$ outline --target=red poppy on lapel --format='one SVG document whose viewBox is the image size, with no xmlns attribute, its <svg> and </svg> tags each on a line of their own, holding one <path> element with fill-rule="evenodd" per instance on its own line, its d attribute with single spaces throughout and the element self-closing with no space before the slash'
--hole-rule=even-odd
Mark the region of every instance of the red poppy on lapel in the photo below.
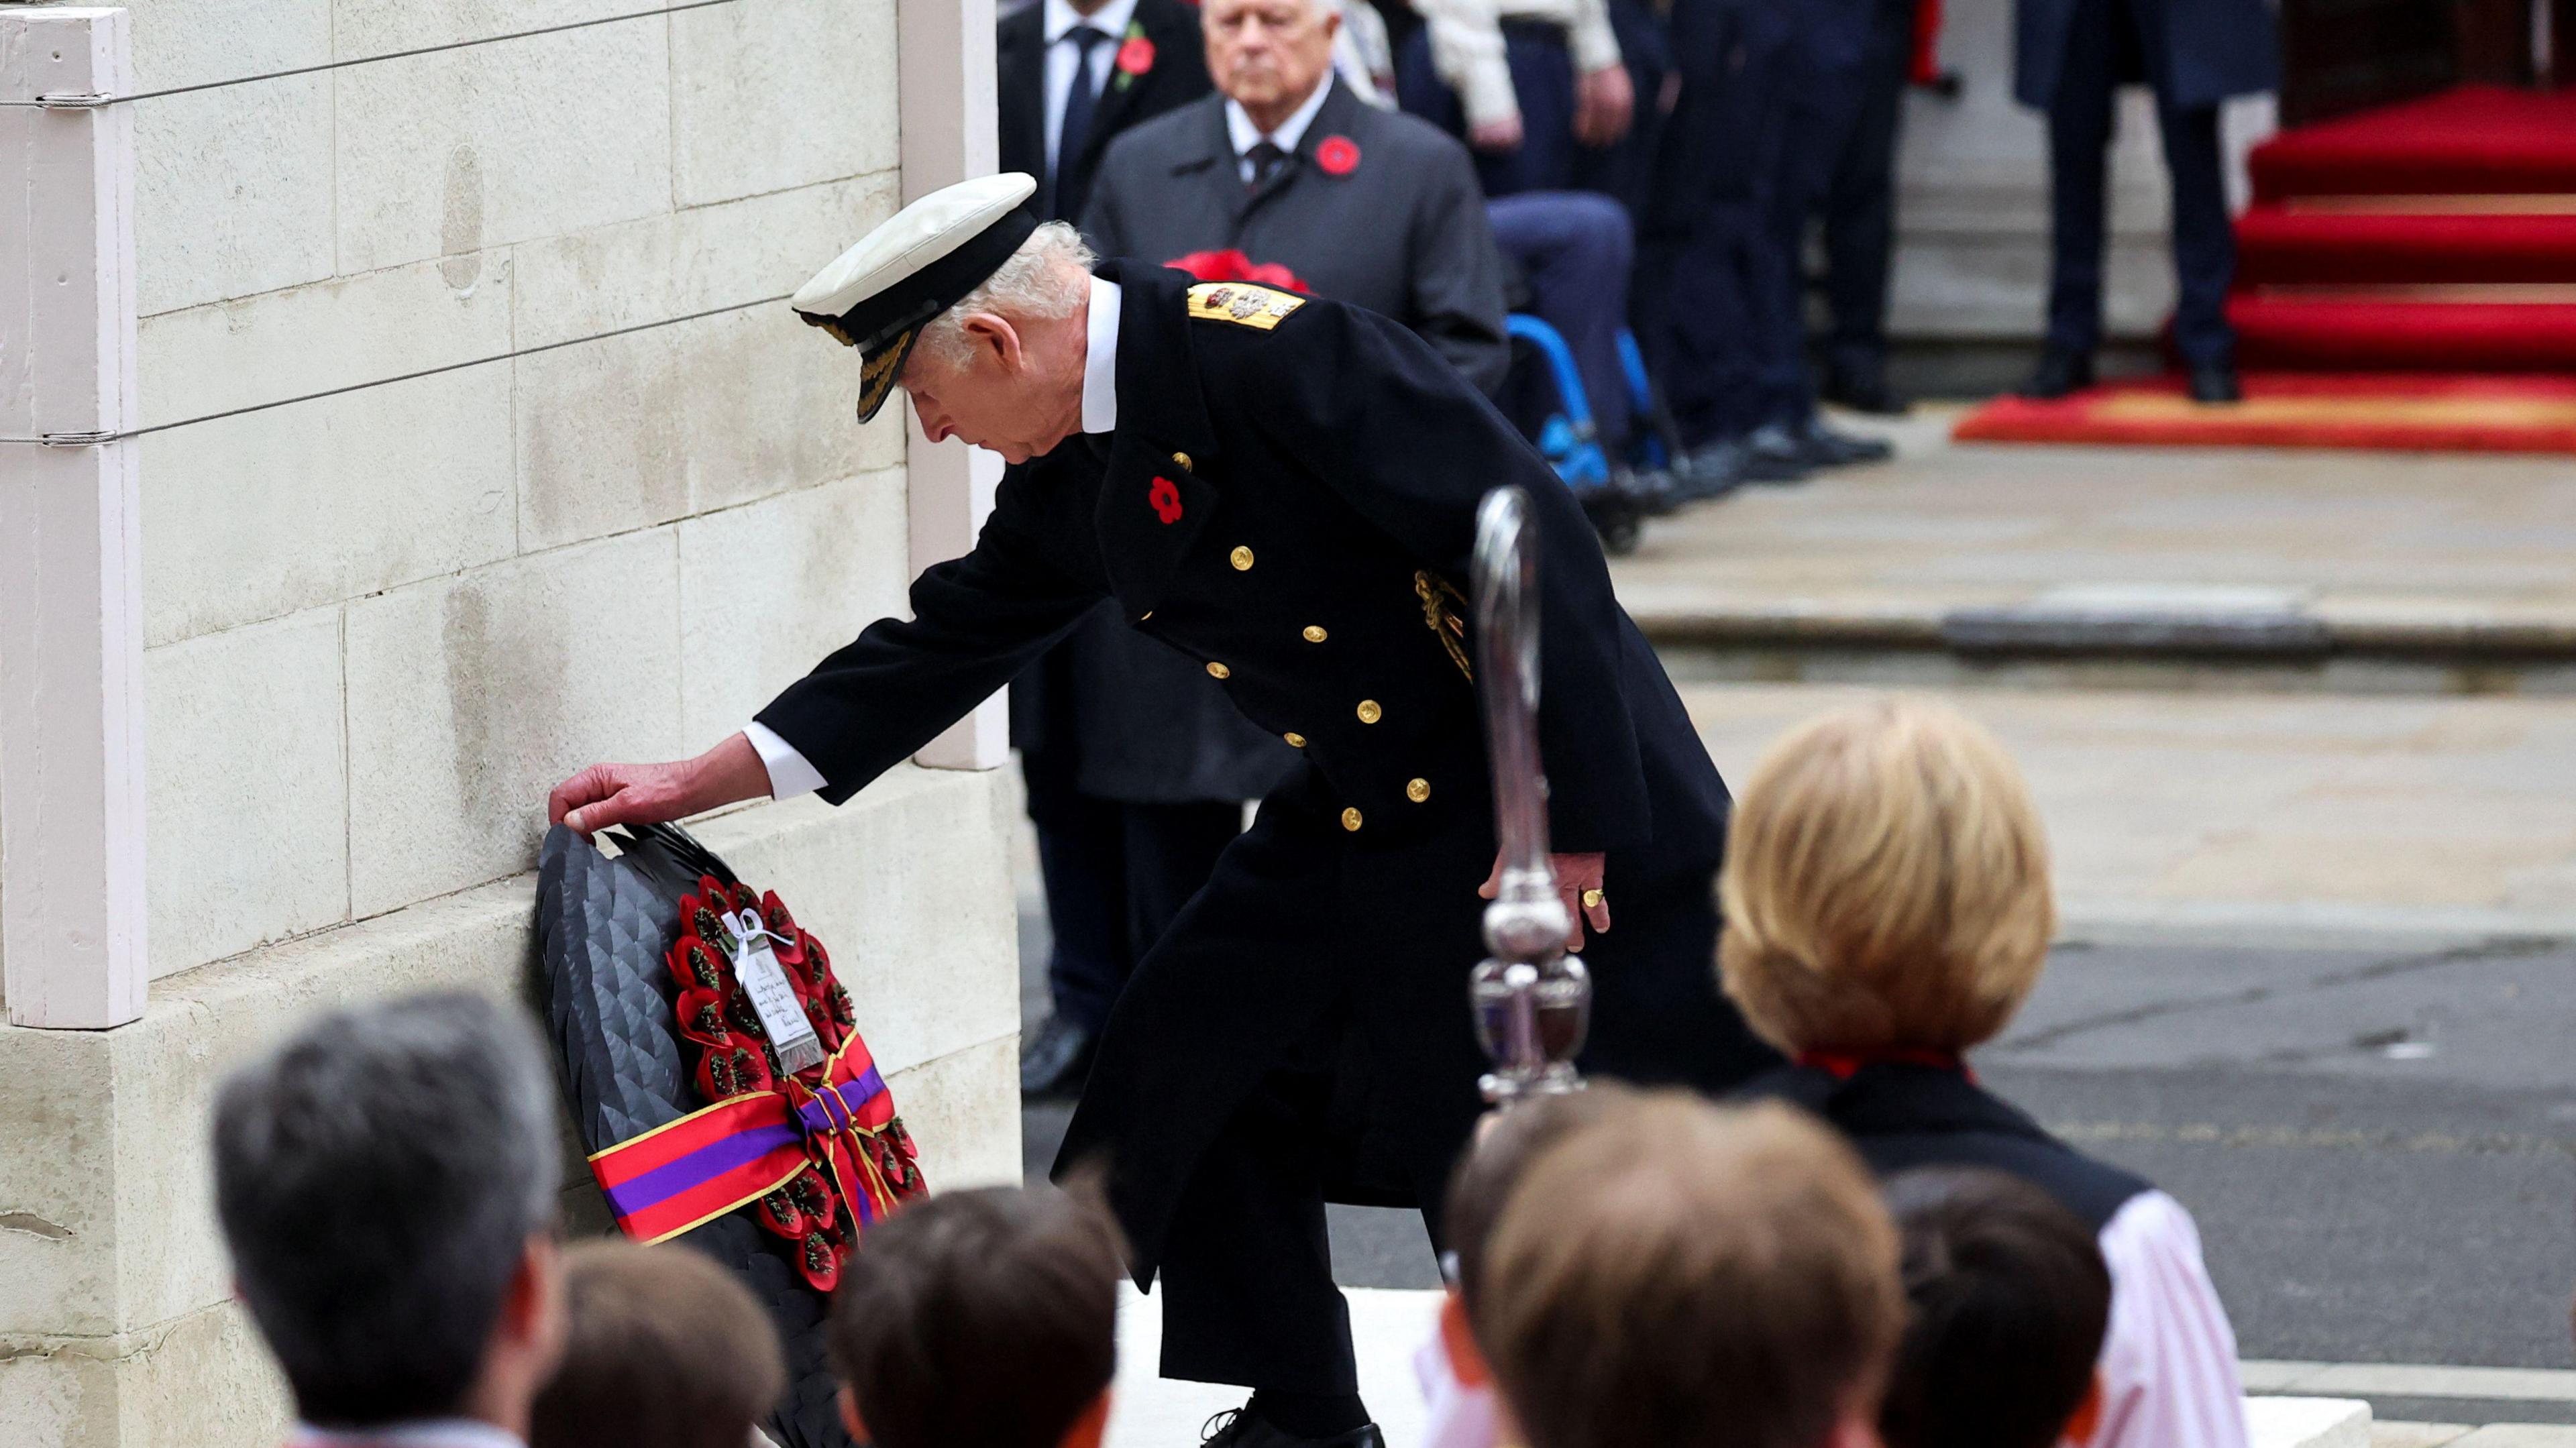
<svg viewBox="0 0 2576 1448">
<path fill-rule="evenodd" d="M 1151 69 L 1156 57 L 1156 49 L 1150 38 L 1137 33 L 1125 39 L 1116 53 L 1115 60 L 1118 69 L 1128 76 L 1140 75 Z"/>
<path fill-rule="evenodd" d="M 1183 515 L 1183 507 L 1177 486 L 1168 479 L 1158 475 L 1153 478 L 1149 494 L 1149 502 L 1162 523 L 1167 526 L 1177 523 Z"/>
<path fill-rule="evenodd" d="M 1314 154 L 1317 166 L 1327 174 L 1335 176 L 1351 175 L 1359 163 L 1361 154 L 1358 146 L 1347 137 L 1338 134 L 1327 137 L 1318 145 Z"/>
</svg>

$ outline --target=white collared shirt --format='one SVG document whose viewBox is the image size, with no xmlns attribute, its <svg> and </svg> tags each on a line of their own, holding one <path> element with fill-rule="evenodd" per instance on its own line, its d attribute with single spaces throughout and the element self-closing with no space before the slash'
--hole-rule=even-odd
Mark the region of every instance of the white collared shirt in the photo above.
<svg viewBox="0 0 2576 1448">
<path fill-rule="evenodd" d="M 1229 139 L 1238 160 L 1238 172 L 1243 184 L 1250 185 L 1254 177 L 1254 164 L 1249 151 L 1265 138 L 1285 153 L 1294 154 L 1336 81 L 1333 72 L 1328 69 L 1307 99 L 1276 128 L 1264 135 L 1239 103 L 1230 98 L 1225 103 L 1224 110 Z"/>
<path fill-rule="evenodd" d="M 1111 433 L 1117 425 L 1116 362 L 1123 292 L 1121 286 L 1095 276 L 1090 280 L 1080 426 L 1085 434 Z M 754 720 L 742 730 L 761 758 L 769 778 L 773 799 L 784 799 L 821 789 L 826 780 L 808 759 L 773 730 Z"/>
<path fill-rule="evenodd" d="M 1103 90 L 1122 37 L 1132 20 L 1137 0 L 1111 0 L 1090 16 L 1079 15 L 1068 0 L 1044 0 L 1044 154 L 1050 175 L 1057 169 L 1064 105 L 1074 80 L 1078 48 L 1065 37 L 1077 25 L 1087 26 L 1108 35 L 1109 41 L 1092 45 L 1085 81 L 1096 98 Z"/>
<path fill-rule="evenodd" d="M 491 1423 L 473 1419 L 453 1418 L 404 1421 L 365 1429 L 326 1429 L 298 1422 L 291 1438 L 292 1448 L 526 1448 L 522 1439 Z"/>
</svg>

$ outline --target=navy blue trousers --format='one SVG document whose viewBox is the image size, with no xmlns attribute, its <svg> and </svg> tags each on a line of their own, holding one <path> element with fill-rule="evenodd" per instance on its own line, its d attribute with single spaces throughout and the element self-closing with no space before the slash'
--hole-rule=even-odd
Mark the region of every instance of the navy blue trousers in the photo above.
<svg viewBox="0 0 2576 1448">
<path fill-rule="evenodd" d="M 1573 131 L 1577 97 L 1572 59 L 1562 28 L 1542 23 L 1506 20 L 1502 25 L 1507 61 L 1522 121 L 1523 141 L 1508 153 L 1470 150 L 1485 194 L 1489 199 L 1534 190 L 1571 190 L 1588 168 Z M 1424 28 L 1408 39 L 1398 65 L 1397 90 L 1400 107 L 1464 139 L 1467 128 L 1463 108 L 1455 93 L 1439 78 L 1431 60 L 1428 31 Z"/>
<path fill-rule="evenodd" d="M 1631 407 L 1618 352 L 1618 333 L 1628 311 L 1628 281 L 1634 257 L 1633 231 L 1625 207 L 1607 196 L 1586 192 L 1525 192 L 1489 201 L 1486 209 L 1500 249 L 1520 266 L 1531 287 L 1534 313 L 1562 334 L 1573 354 L 1588 399 L 1597 436 L 1615 458 L 1628 440 Z"/>
<path fill-rule="evenodd" d="M 2117 77 L 2140 73 L 2133 58 L 2148 41 L 2138 9 L 2126 0 L 2085 0 L 2077 6 L 2058 85 L 2048 115 L 2052 187 L 2052 269 L 2048 305 L 2048 340 L 2053 348 L 2089 353 L 2100 341 L 2106 205 L 2106 151 L 2112 136 Z M 2174 322 L 2175 344 L 2187 362 L 2200 366 L 2231 362 L 2236 341 L 2223 309 L 2237 259 L 2221 169 L 2218 114 L 2215 106 L 2177 110 L 2159 104 L 2157 114 L 2171 191 L 2172 247 L 2179 296 Z"/>
<path fill-rule="evenodd" d="M 1915 10 L 1912 0 L 1878 0 L 1871 13 L 1865 48 L 1858 113 L 1829 182 L 1823 208 L 1827 298 L 1832 319 L 1827 358 L 1835 370 L 1868 374 L 1883 371 L 1887 350 L 1885 319 L 1894 232 L 1894 168 L 1904 97 L 1912 62 Z"/>
</svg>

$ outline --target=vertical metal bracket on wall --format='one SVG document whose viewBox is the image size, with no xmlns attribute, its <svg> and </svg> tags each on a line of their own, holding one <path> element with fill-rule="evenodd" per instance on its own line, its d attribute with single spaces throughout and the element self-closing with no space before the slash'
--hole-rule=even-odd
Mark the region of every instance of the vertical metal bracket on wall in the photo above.
<svg viewBox="0 0 2576 1448">
<path fill-rule="evenodd" d="M 997 166 L 994 0 L 897 0 L 899 113 L 902 142 L 901 200 L 906 203 L 959 180 L 991 174 Z M 1003 469 L 998 455 L 955 442 L 930 443 L 906 409 L 910 568 L 913 573 L 969 551 L 992 503 Z M 918 752 L 916 762 L 930 767 L 988 769 L 1005 762 L 1009 748 L 1005 697 L 999 693 Z"/>
<path fill-rule="evenodd" d="M 41 97 L 111 96 L 132 93 L 128 13 L 117 8 L 0 6 L 0 102 L 0 161 L 0 436 L 62 444 L 0 443 L 0 1000 L 12 1025 L 104 1029 L 141 1017 L 146 988 L 142 640 L 137 442 L 137 323 L 133 223 L 135 156 L 130 106 L 30 105 Z"/>
</svg>

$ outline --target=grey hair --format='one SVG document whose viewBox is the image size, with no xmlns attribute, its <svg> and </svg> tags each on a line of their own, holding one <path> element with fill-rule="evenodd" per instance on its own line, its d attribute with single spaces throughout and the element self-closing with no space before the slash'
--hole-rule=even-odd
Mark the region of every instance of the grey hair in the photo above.
<svg viewBox="0 0 2576 1448">
<path fill-rule="evenodd" d="M 289 1380 L 301 1418 L 322 1426 L 360 1426 L 453 1414 L 474 1385 L 528 1236 L 551 1228 L 562 1174 L 552 1077 L 526 1013 L 482 996 L 444 992 L 326 1013 L 222 1082 L 212 1125 L 216 1203 L 242 1298 Z"/>
<path fill-rule="evenodd" d="M 915 348 L 942 369 L 959 369 L 970 364 L 974 346 L 961 325 L 966 316 L 977 311 L 1033 320 L 1058 320 L 1071 315 L 1086 299 L 1090 270 L 1098 258 L 1074 226 L 1059 220 L 1041 224 L 991 276 L 924 326 Z"/>
</svg>

